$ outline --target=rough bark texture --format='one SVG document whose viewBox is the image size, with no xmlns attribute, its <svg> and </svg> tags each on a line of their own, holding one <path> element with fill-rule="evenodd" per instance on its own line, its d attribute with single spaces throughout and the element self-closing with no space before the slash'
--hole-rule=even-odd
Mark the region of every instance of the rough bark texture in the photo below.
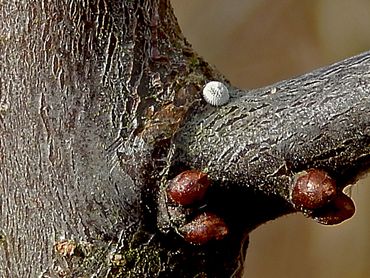
<svg viewBox="0 0 370 278">
<path fill-rule="evenodd" d="M 310 168 L 325 169 L 337 182 L 339 190 L 356 180 L 369 167 L 370 147 L 370 53 L 365 53 L 333 65 L 293 79 L 277 83 L 268 87 L 249 91 L 234 90 L 234 96 L 228 104 L 222 107 L 202 109 L 190 120 L 186 123 L 174 142 L 176 146 L 175 160 L 186 163 L 187 167 L 206 170 L 213 181 L 219 181 L 220 190 L 228 194 L 236 188 L 237 194 L 230 196 L 230 203 L 235 205 L 235 198 L 239 199 L 236 211 L 251 213 L 246 207 L 247 196 L 242 196 L 241 191 L 246 191 L 246 195 L 256 190 L 270 196 L 289 200 L 290 189 L 297 173 Z M 248 221 L 246 229 L 254 228 L 254 223 Z M 224 209 L 229 210 L 230 206 L 226 205 Z M 223 201 L 217 200 L 216 206 Z M 222 198 L 226 200 L 225 195 L 221 194 Z M 259 218 L 256 224 L 261 223 Z"/>
<path fill-rule="evenodd" d="M 356 174 L 368 166 L 370 142 L 370 53 L 364 54 L 323 70 L 266 88 L 245 92 L 235 90 L 231 103 L 221 108 L 213 108 L 202 101 L 200 90 L 209 79 L 226 80 L 193 52 L 181 34 L 168 0 L 148 1 L 65 1 L 8 2 L 0 3 L 0 194 L 1 208 L 0 273 L 5 277 L 211 277 L 228 277 L 241 272 L 245 233 L 257 225 L 293 210 L 286 191 L 295 172 L 312 167 L 322 167 L 338 179 L 340 188 L 352 180 Z M 187 168 L 206 170 L 215 182 L 207 197 L 206 209 L 222 216 L 231 229 L 226 239 L 199 246 L 188 244 L 176 231 L 178 225 L 168 214 L 169 206 L 164 195 L 167 180 Z M 206 208 L 190 208 L 185 215 L 192 215 Z"/>
</svg>

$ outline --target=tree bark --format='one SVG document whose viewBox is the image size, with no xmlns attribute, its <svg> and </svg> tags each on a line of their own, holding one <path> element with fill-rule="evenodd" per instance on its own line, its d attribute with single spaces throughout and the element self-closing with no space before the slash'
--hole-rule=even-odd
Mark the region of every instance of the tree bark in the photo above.
<svg viewBox="0 0 370 278">
<path fill-rule="evenodd" d="M 65 1 L 9 2 L 0 5 L 0 193 L 1 207 L 0 230 L 0 273 L 6 277 L 224 277 L 241 276 L 243 259 L 247 244 L 246 233 L 261 223 L 296 210 L 289 199 L 289 189 L 297 172 L 310 168 L 323 168 L 333 176 L 341 189 L 369 167 L 370 133 L 370 53 L 366 53 L 321 70 L 265 88 L 245 92 L 232 88 L 232 100 L 224 107 L 211 107 L 202 100 L 201 89 L 208 80 L 218 80 L 228 84 L 227 80 L 195 53 L 182 35 L 168 0 L 112 1 Z M 166 195 L 167 182 L 182 171 L 192 168 L 208 172 L 213 184 L 202 207 L 181 208 L 169 204 Z M 198 246 L 187 243 L 178 231 L 179 225 L 171 216 L 171 209 L 188 219 L 206 210 L 221 215 L 230 229 L 226 238 Z"/>
</svg>

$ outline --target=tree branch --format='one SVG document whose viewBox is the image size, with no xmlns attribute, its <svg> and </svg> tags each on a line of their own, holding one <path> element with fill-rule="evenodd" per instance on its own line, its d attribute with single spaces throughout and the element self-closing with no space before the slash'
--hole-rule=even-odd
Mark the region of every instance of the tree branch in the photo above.
<svg viewBox="0 0 370 278">
<path fill-rule="evenodd" d="M 212 180 L 217 181 L 221 191 L 237 190 L 239 195 L 241 190 L 262 192 L 267 196 L 284 200 L 289 208 L 290 201 L 290 193 L 296 174 L 310 168 L 324 169 L 335 179 L 340 190 L 350 183 L 354 183 L 359 175 L 370 166 L 370 52 L 360 55 L 290 80 L 280 82 L 264 88 L 247 91 L 232 89 L 233 97 L 227 105 L 213 108 L 208 105 L 197 111 L 196 115 L 183 126 L 176 139 L 176 161 L 184 163 L 190 168 L 203 169 L 207 171 Z M 266 219 L 272 219 L 279 215 L 281 211 L 273 209 Z M 262 222 L 255 223 L 245 220 L 249 230 Z M 228 212 L 243 214 L 248 210 L 241 207 L 237 210 Z"/>
<path fill-rule="evenodd" d="M 369 54 L 364 54 L 328 68 L 266 88 L 244 92 L 233 88 L 231 101 L 223 107 L 212 108 L 202 98 L 201 88 L 210 80 L 218 80 L 229 86 L 226 79 L 195 53 L 182 35 L 168 0 L 112 1 L 66 1 L 22 2 L 8 1 L 0 5 L 0 164 L 0 214 L 0 272 L 8 277 L 75 277 L 80 276 L 119 277 L 225 277 L 241 275 L 243 258 L 247 245 L 246 232 L 265 221 L 296 210 L 290 195 L 297 172 L 311 168 L 323 168 L 337 181 L 339 191 L 369 164 Z M 195 168 L 195 177 L 204 177 L 196 171 L 207 171 L 213 183 L 200 199 L 184 206 L 169 198 L 168 191 L 173 178 L 189 168 Z M 180 190 L 180 198 L 191 199 L 189 194 Z M 197 189 L 192 191 L 198 199 Z M 303 211 L 311 216 L 309 209 Z"/>
</svg>

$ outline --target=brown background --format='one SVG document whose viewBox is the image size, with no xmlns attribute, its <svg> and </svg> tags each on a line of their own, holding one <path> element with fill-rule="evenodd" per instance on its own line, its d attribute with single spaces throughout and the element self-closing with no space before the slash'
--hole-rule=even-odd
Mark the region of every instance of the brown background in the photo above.
<svg viewBox="0 0 370 278">
<path fill-rule="evenodd" d="M 245 88 L 257 87 L 294 76 L 370 49 L 370 0 L 299 0 L 171 0 L 184 33 L 195 49 L 209 62 L 213 64 L 230 79 L 233 84 Z M 352 219 L 338 226 L 330 227 L 321 226 L 299 214 L 281 218 L 260 227 L 251 234 L 251 241 L 247 256 L 246 267 L 246 277 L 303 278 L 307 277 L 366 278 L 370 277 L 370 201 L 370 179 L 360 181 L 359 186 L 352 187 L 351 194 L 356 203 L 357 211 Z"/>
</svg>

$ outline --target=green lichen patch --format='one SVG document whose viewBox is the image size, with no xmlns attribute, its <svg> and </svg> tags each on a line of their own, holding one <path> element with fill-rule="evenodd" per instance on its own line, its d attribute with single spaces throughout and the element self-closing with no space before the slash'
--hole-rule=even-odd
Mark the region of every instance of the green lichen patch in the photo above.
<svg viewBox="0 0 370 278">
<path fill-rule="evenodd" d="M 111 255 L 110 263 L 111 269 L 111 277 L 156 277 L 160 271 L 162 267 L 161 250 L 154 246 L 141 246 L 143 247 L 134 248 L 126 250 L 121 253 Z"/>
</svg>

